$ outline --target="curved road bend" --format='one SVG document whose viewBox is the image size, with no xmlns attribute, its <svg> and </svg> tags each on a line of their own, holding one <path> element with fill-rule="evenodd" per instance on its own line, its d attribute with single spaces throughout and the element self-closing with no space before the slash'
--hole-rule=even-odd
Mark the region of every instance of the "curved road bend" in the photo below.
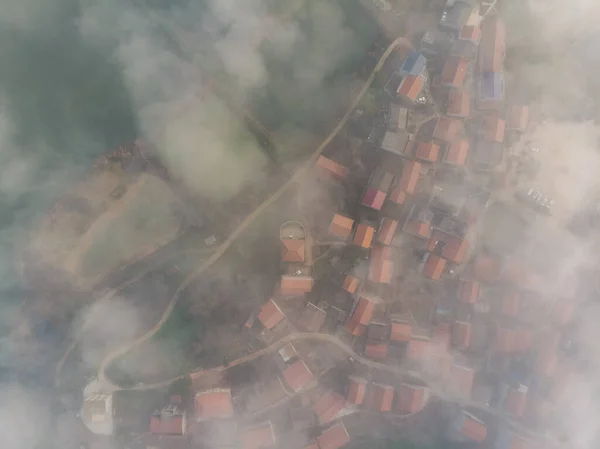
<svg viewBox="0 0 600 449">
<path fill-rule="evenodd" d="M 232 233 L 213 254 L 182 282 L 174 294 L 160 319 L 151 330 L 131 342 L 112 351 L 101 362 L 98 373 L 98 379 L 105 382 L 109 385 L 113 385 L 106 376 L 106 370 L 114 360 L 142 344 L 156 334 L 169 317 L 184 290 L 200 275 L 215 263 L 232 245 L 243 232 L 265 211 L 273 204 L 303 176 L 305 172 L 312 167 L 329 143 L 334 139 L 350 118 L 354 110 L 367 92 L 374 80 L 376 75 L 381 69 L 388 58 L 397 47 L 403 44 L 412 48 L 412 44 L 404 37 L 399 37 L 390 44 L 381 57 L 361 90 L 338 124 L 304 164 L 291 176 L 289 180 L 254 210 Z"/>
</svg>

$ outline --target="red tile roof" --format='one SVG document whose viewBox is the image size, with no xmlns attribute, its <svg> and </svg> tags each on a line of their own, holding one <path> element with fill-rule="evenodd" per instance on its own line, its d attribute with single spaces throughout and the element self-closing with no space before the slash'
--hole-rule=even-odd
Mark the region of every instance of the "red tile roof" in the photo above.
<svg viewBox="0 0 600 449">
<path fill-rule="evenodd" d="M 365 346 L 365 356 L 377 360 L 382 360 L 386 359 L 388 354 L 389 348 L 389 342 L 383 342 L 381 343 L 367 343 Z"/>
<path fill-rule="evenodd" d="M 469 248 L 469 243 L 467 241 L 455 236 L 439 231 L 435 231 L 430 238 L 428 245 L 428 251 L 433 251 L 439 242 L 445 242 L 441 253 L 442 257 L 452 262 L 461 264 Z"/>
<path fill-rule="evenodd" d="M 365 379 L 354 377 L 349 377 L 348 391 L 347 395 L 346 400 L 352 404 L 357 405 L 361 405 L 364 400 L 367 386 L 367 382 Z"/>
<path fill-rule="evenodd" d="M 455 88 L 459 88 L 463 86 L 467 72 L 468 65 L 468 61 L 464 59 L 455 57 L 450 57 L 445 64 L 441 76 L 441 84 Z"/>
<path fill-rule="evenodd" d="M 344 423 L 338 423 L 323 432 L 317 439 L 320 449 L 338 449 L 350 442 L 350 438 L 343 424 Z"/>
<path fill-rule="evenodd" d="M 480 286 L 479 282 L 470 280 L 464 280 L 460 282 L 459 291 L 459 297 L 462 302 L 473 304 L 477 302 L 479 295 L 480 290 Z"/>
<path fill-rule="evenodd" d="M 464 139 L 461 139 L 456 141 L 449 145 L 446 155 L 445 161 L 446 163 L 461 166 L 465 165 L 469 150 L 470 145 L 468 140 Z"/>
<path fill-rule="evenodd" d="M 240 437 L 241 445 L 242 449 L 262 449 L 271 447 L 275 445 L 275 435 L 274 435 L 272 423 L 270 421 L 257 427 L 245 430 L 241 432 Z"/>
<path fill-rule="evenodd" d="M 484 119 L 484 137 L 486 141 L 500 143 L 504 142 L 506 128 L 506 124 L 505 120 L 500 118 L 496 116 L 486 116 Z"/>
<path fill-rule="evenodd" d="M 330 159 L 323 156 L 320 156 L 317 161 L 316 165 L 320 168 L 326 171 L 330 174 L 337 178 L 345 178 L 349 172 L 346 168 Z"/>
<path fill-rule="evenodd" d="M 360 280 L 358 277 L 348 274 L 347 273 L 342 284 L 342 288 L 348 292 L 352 294 L 356 293 L 360 285 Z"/>
<path fill-rule="evenodd" d="M 378 232 L 377 241 L 385 245 L 390 245 L 396 232 L 399 221 L 388 218 L 384 218 L 382 221 Z"/>
<path fill-rule="evenodd" d="M 197 421 L 219 418 L 229 418 L 233 416 L 233 408 L 230 389 L 217 389 L 196 393 L 194 400 L 195 416 Z"/>
<path fill-rule="evenodd" d="M 407 358 L 415 360 L 425 359 L 429 354 L 431 347 L 431 341 L 427 339 L 414 338 L 409 341 L 406 354 Z"/>
<path fill-rule="evenodd" d="M 468 40 L 478 45 L 481 37 L 481 31 L 479 27 L 475 25 L 465 25 L 462 29 L 458 39 L 464 40 Z"/>
<path fill-rule="evenodd" d="M 513 434 L 510 440 L 510 444 L 509 449 L 533 449 L 533 444 L 521 437 Z"/>
<path fill-rule="evenodd" d="M 483 23 L 479 55 L 479 64 L 483 72 L 501 72 L 503 68 L 505 45 L 506 30 L 503 21 L 497 16 L 487 18 Z"/>
<path fill-rule="evenodd" d="M 510 353 L 514 352 L 515 346 L 515 331 L 512 329 L 502 328 L 498 328 L 496 332 L 495 343 L 495 348 L 497 352 L 504 353 Z"/>
<path fill-rule="evenodd" d="M 345 216 L 339 214 L 335 214 L 333 218 L 329 228 L 329 232 L 332 236 L 337 237 L 342 239 L 346 239 L 350 236 L 354 224 L 354 220 Z"/>
<path fill-rule="evenodd" d="M 440 147 L 436 144 L 432 142 L 419 142 L 416 147 L 415 154 L 415 158 L 421 160 L 429 162 L 435 162 L 439 159 Z"/>
<path fill-rule="evenodd" d="M 285 316 L 279 307 L 275 303 L 271 298 L 262 306 L 257 318 L 263 325 L 267 329 L 271 329 L 281 322 L 285 317 Z"/>
<path fill-rule="evenodd" d="M 398 205 L 403 205 L 406 200 L 407 196 L 407 193 L 400 188 L 398 187 L 394 187 L 389 196 L 390 201 Z"/>
<path fill-rule="evenodd" d="M 410 341 L 412 333 L 412 324 L 405 322 L 392 322 L 391 327 L 391 340 L 399 342 L 406 342 Z"/>
<path fill-rule="evenodd" d="M 172 416 L 163 416 L 162 414 L 158 416 L 154 415 L 151 416 L 150 427 L 150 433 L 157 435 L 183 435 L 185 432 L 183 415 L 181 414 L 176 415 Z"/>
<path fill-rule="evenodd" d="M 381 210 L 387 196 L 387 193 L 382 191 L 375 188 L 367 188 L 361 200 L 361 204 L 376 210 Z"/>
<path fill-rule="evenodd" d="M 450 344 L 451 336 L 451 327 L 449 323 L 440 323 L 435 329 L 433 337 L 433 341 L 437 349 L 445 351 L 449 348 Z"/>
<path fill-rule="evenodd" d="M 466 398 L 470 398 L 473 386 L 474 379 L 475 373 L 473 369 L 455 364 L 453 364 L 450 371 L 450 377 L 449 382 L 454 391 L 461 396 Z"/>
<path fill-rule="evenodd" d="M 542 348 L 536 362 L 536 371 L 541 374 L 547 377 L 552 377 L 556 370 L 558 363 L 558 357 L 555 349 L 550 346 Z"/>
<path fill-rule="evenodd" d="M 502 301 L 501 311 L 504 315 L 516 317 L 519 313 L 520 301 L 521 298 L 519 292 L 510 292 L 509 294 L 505 295 Z"/>
<path fill-rule="evenodd" d="M 427 396 L 427 388 L 423 386 L 416 386 L 404 384 L 398 390 L 395 410 L 400 413 L 405 414 L 418 412 L 424 407 Z"/>
<path fill-rule="evenodd" d="M 419 76 L 407 75 L 402 80 L 397 90 L 397 94 L 401 97 L 407 99 L 412 102 L 415 102 L 420 94 L 424 87 L 426 82 L 426 78 L 420 75 Z"/>
<path fill-rule="evenodd" d="M 523 416 L 526 408 L 527 402 L 527 388 L 522 388 L 520 389 L 511 389 L 511 390 L 506 400 L 506 405 L 505 403 L 506 411 L 510 414 L 519 417 Z"/>
<path fill-rule="evenodd" d="M 439 280 L 446 266 L 446 260 L 441 258 L 433 253 L 430 253 L 426 262 L 423 269 L 423 274 L 427 277 L 434 280 Z"/>
<path fill-rule="evenodd" d="M 423 239 L 429 239 L 431 232 L 431 225 L 427 223 L 421 222 L 415 219 L 409 219 L 406 225 L 404 230 L 408 233 L 414 235 Z"/>
<path fill-rule="evenodd" d="M 309 276 L 296 276 L 284 275 L 281 279 L 280 292 L 284 295 L 302 295 L 311 291 L 313 287 L 314 283 L 314 279 Z"/>
<path fill-rule="evenodd" d="M 400 190 L 409 194 L 414 194 L 419 179 L 422 166 L 419 162 L 413 161 L 405 161 L 402 169 L 402 173 L 396 188 Z M 392 192 L 392 197 L 394 194 Z"/>
<path fill-rule="evenodd" d="M 472 418 L 468 416 L 465 416 L 461 430 L 461 434 L 467 438 L 471 440 L 475 441 L 479 443 L 483 442 L 487 436 L 487 427 L 483 423 Z"/>
<path fill-rule="evenodd" d="M 463 348 L 467 348 L 470 346 L 471 340 L 472 327 L 470 323 L 466 322 L 462 322 L 456 321 L 452 328 L 452 341 L 453 345 Z"/>
<path fill-rule="evenodd" d="M 358 302 L 354 310 L 352 315 L 346 323 L 345 328 L 351 333 L 356 336 L 364 334 L 364 327 L 371 321 L 375 305 L 373 301 L 365 297 L 361 297 Z"/>
<path fill-rule="evenodd" d="M 447 109 L 446 114 L 451 117 L 455 117 L 464 118 L 469 117 L 471 112 L 471 98 L 470 94 L 462 90 L 458 89 L 451 89 L 448 96 Z"/>
<path fill-rule="evenodd" d="M 354 235 L 353 244 L 365 248 L 370 248 L 372 243 L 373 238 L 375 233 L 375 229 L 371 226 L 364 224 L 359 224 Z"/>
<path fill-rule="evenodd" d="M 302 360 L 298 360 L 291 365 L 283 371 L 283 376 L 288 386 L 295 392 L 297 392 L 305 388 L 311 381 L 313 376 L 310 370 Z"/>
<path fill-rule="evenodd" d="M 462 124 L 457 120 L 444 117 L 439 117 L 437 121 L 436 125 L 434 129 L 433 138 L 442 141 L 446 143 L 450 143 L 456 140 L 459 131 Z"/>
<path fill-rule="evenodd" d="M 369 272 L 368 277 L 370 281 L 378 283 L 384 283 L 388 284 L 391 283 L 393 276 L 393 262 L 390 247 L 376 246 L 371 250 Z"/>
<path fill-rule="evenodd" d="M 343 397 L 334 391 L 328 391 L 328 392 L 320 396 L 314 404 L 313 409 L 321 424 L 326 424 L 334 420 L 343 408 L 345 404 L 345 401 Z"/>
<path fill-rule="evenodd" d="M 282 247 L 282 261 L 287 262 L 304 262 L 305 258 L 305 239 L 281 239 Z"/>
<path fill-rule="evenodd" d="M 380 412 L 386 412 L 391 411 L 395 392 L 393 387 L 388 385 L 382 385 L 374 383 L 371 383 L 368 388 L 366 401 L 365 404 L 368 409 Z"/>
<path fill-rule="evenodd" d="M 513 130 L 522 131 L 522 132 L 526 131 L 528 125 L 529 119 L 529 110 L 528 106 L 524 105 L 513 105 L 509 110 L 507 128 Z"/>
</svg>

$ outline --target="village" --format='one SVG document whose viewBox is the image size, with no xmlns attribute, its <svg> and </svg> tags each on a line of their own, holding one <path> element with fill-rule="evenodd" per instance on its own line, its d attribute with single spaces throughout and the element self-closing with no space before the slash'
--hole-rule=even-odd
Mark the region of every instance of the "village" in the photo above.
<svg viewBox="0 0 600 449">
<path fill-rule="evenodd" d="M 505 77 L 506 29 L 498 10 L 471 0 L 449 0 L 435 27 L 397 48 L 377 77 L 383 93 L 374 112 L 359 107 L 352 118 L 365 132 L 350 136 L 357 152 L 344 151 L 351 143 L 338 142 L 325 151 L 312 168 L 303 201 L 310 204 L 305 214 L 282 224 L 272 243 L 281 247 L 281 279 L 263 305 L 248 317 L 242 332 L 263 343 L 263 349 L 219 367 L 190 373 L 191 384 L 182 391 L 171 392 L 133 427 L 140 448 L 225 447 L 248 449 L 338 449 L 380 436 L 403 438 L 426 445 L 504 449 L 543 449 L 557 447 L 559 436 L 546 426 L 553 418 L 574 368 L 570 360 L 568 328 L 577 306 L 576 296 L 548 298 L 543 290 L 544 276 L 530 262 L 524 227 L 553 219 L 553 201 L 533 188 L 537 153 L 524 142 L 524 136 L 534 124 L 527 104 L 513 94 Z M 80 417 L 93 433 L 110 434 L 121 425 L 116 393 L 86 393 Z M 322 201 L 315 191 L 325 191 L 342 199 Z M 498 239 L 498 226 L 508 236 Z"/>
</svg>

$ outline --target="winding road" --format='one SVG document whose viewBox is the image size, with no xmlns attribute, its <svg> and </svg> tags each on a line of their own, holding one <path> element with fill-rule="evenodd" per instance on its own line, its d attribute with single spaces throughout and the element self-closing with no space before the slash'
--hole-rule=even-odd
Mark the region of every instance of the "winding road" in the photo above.
<svg viewBox="0 0 600 449">
<path fill-rule="evenodd" d="M 353 112 L 369 89 L 379 71 L 395 49 L 401 45 L 405 45 L 412 48 L 412 44 L 404 37 L 399 37 L 391 43 L 382 55 L 363 87 L 337 125 L 319 146 L 307 161 L 291 176 L 289 180 L 254 210 L 231 234 L 212 255 L 205 260 L 201 265 L 184 280 L 176 290 L 159 321 L 147 332 L 136 339 L 108 353 L 100 364 L 97 377 L 108 385 L 114 385 L 107 377 L 106 371 L 113 361 L 141 345 L 155 335 L 168 319 L 185 289 L 199 276 L 219 260 L 232 245 L 255 220 L 290 189 L 294 184 L 300 180 L 307 170 L 311 169 L 324 150 L 343 128 L 351 117 Z M 62 359 L 67 360 L 68 354 Z M 57 374 L 61 373 L 59 368 Z M 71 350 L 76 346 L 72 345 Z"/>
</svg>

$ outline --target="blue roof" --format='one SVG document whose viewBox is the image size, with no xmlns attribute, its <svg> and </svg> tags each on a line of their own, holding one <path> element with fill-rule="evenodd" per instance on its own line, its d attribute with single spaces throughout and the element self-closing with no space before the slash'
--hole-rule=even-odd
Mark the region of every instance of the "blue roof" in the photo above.
<svg viewBox="0 0 600 449">
<path fill-rule="evenodd" d="M 503 100 L 504 96 L 504 74 L 500 72 L 484 72 L 481 77 L 480 94 L 480 100 Z"/>
<path fill-rule="evenodd" d="M 424 55 L 420 53 L 415 51 L 411 51 L 400 68 L 399 72 L 401 76 L 411 75 L 416 76 L 420 75 L 423 71 L 425 67 L 426 63 L 426 59 Z"/>
</svg>

